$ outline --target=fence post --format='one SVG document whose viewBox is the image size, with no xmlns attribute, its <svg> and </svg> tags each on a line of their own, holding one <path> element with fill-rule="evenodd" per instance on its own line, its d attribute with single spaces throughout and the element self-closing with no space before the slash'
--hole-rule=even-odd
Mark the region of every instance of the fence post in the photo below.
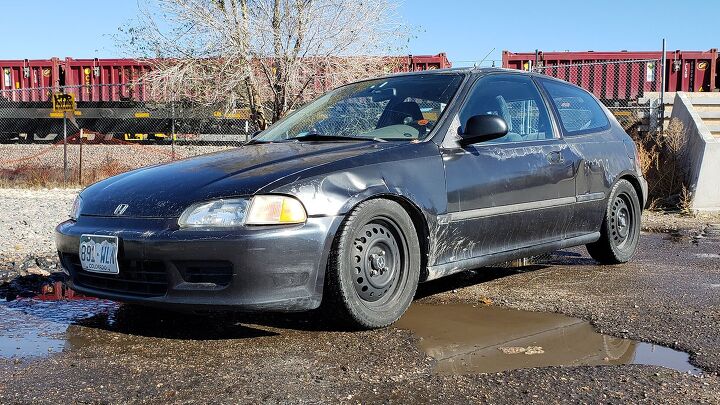
<svg viewBox="0 0 720 405">
<path fill-rule="evenodd" d="M 67 185 L 68 176 L 67 175 L 68 168 L 67 155 L 67 111 L 63 115 L 63 174 L 64 184 Z"/>
<path fill-rule="evenodd" d="M 82 185 L 82 172 L 83 150 L 83 130 L 84 129 L 80 128 L 79 137 L 80 135 L 79 142 L 79 170 L 78 183 Z"/>
<path fill-rule="evenodd" d="M 175 159 L 175 110 L 174 99 L 171 103 L 171 153 L 171 157 L 174 162 Z"/>
<path fill-rule="evenodd" d="M 665 116 L 665 106 L 664 99 L 666 83 L 666 60 L 667 62 L 666 53 L 666 40 L 664 37 L 662 40 L 662 53 L 661 57 L 662 59 L 661 64 L 662 68 L 661 79 L 660 102 L 661 102 L 660 111 L 660 128 L 661 134 L 664 130 Z"/>
</svg>

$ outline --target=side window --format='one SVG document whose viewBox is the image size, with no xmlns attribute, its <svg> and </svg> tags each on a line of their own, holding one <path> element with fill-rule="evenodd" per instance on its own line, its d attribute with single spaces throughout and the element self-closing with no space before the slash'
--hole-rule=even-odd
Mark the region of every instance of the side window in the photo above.
<svg viewBox="0 0 720 405">
<path fill-rule="evenodd" d="M 548 112 L 536 86 L 529 77 L 517 75 L 492 75 L 480 79 L 475 83 L 467 101 L 460 113 L 460 119 L 463 129 L 469 118 L 475 115 L 491 114 L 501 117 L 505 120 L 508 126 L 508 135 L 487 143 L 519 142 L 552 139 L 553 135 Z"/>
<path fill-rule="evenodd" d="M 588 93 L 581 89 L 555 81 L 542 79 L 542 84 L 548 93 L 554 105 L 558 112 L 561 124 L 568 135 L 575 135 L 583 133 L 599 131 L 605 129 L 609 126 L 609 122 L 605 113 L 596 100 Z"/>
</svg>

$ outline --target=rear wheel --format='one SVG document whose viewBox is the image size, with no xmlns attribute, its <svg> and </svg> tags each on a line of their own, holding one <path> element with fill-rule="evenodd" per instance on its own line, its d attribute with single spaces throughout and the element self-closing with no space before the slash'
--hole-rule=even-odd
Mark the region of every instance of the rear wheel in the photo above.
<svg viewBox="0 0 720 405">
<path fill-rule="evenodd" d="M 587 249 L 592 258 L 604 264 L 613 264 L 626 263 L 633 255 L 639 242 L 641 219 L 641 210 L 638 196 L 634 187 L 627 180 L 621 179 L 616 183 L 611 192 L 601 230 L 601 238 L 596 242 L 587 245 Z"/>
<path fill-rule="evenodd" d="M 323 306 L 354 326 L 368 329 L 385 327 L 398 320 L 412 302 L 417 288 L 420 272 L 420 248 L 416 231 L 411 218 L 401 205 L 393 201 L 382 199 L 373 199 L 360 204 L 349 214 L 338 233 L 329 262 Z"/>
</svg>

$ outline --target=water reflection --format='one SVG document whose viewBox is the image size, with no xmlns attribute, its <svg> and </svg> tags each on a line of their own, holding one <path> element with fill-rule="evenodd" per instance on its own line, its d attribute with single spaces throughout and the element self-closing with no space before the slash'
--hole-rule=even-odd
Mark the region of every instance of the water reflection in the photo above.
<svg viewBox="0 0 720 405">
<path fill-rule="evenodd" d="M 419 337 L 419 345 L 431 356 L 437 360 L 435 371 L 442 374 L 460 374 L 484 372 L 499 372 L 513 369 L 552 366 L 643 364 L 658 365 L 700 375 L 700 370 L 689 364 L 687 354 L 663 347 L 605 335 L 596 332 L 588 322 L 558 314 L 528 312 L 492 307 L 475 307 L 463 304 L 428 305 L 415 303 L 395 326 L 400 328 L 409 329 Z"/>
</svg>

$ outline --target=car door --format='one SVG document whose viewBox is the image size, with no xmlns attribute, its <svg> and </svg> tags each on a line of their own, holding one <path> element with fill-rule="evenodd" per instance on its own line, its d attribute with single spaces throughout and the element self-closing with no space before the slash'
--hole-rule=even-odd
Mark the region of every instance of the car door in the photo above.
<svg viewBox="0 0 720 405">
<path fill-rule="evenodd" d="M 477 79 L 455 119 L 456 126 L 450 130 L 462 131 L 467 120 L 474 115 L 491 114 L 498 115 L 506 121 L 509 131 L 504 137 L 490 141 L 461 147 L 454 140 L 446 138 L 441 148 L 446 174 L 446 187 L 448 202 L 448 215 L 444 218 L 449 232 L 466 246 L 446 250 L 446 257 L 440 257 L 438 262 L 449 262 L 531 246 L 562 239 L 571 221 L 575 198 L 575 180 L 578 157 L 560 137 L 541 94 L 530 76 L 514 74 L 490 74 Z"/>
<path fill-rule="evenodd" d="M 578 203 L 573 229 L 574 234 L 579 235 L 594 232 L 600 227 L 607 205 L 607 198 L 612 186 L 612 176 L 608 173 L 620 173 L 625 160 L 612 159 L 618 152 L 626 150 L 622 140 L 614 134 L 609 121 L 603 109 L 593 96 L 581 88 L 553 79 L 542 78 L 538 81 L 548 96 L 549 103 L 557 116 L 558 127 L 563 131 L 563 137 L 570 147 L 582 157 L 578 165 L 578 174 L 576 184 L 576 192 Z"/>
</svg>

